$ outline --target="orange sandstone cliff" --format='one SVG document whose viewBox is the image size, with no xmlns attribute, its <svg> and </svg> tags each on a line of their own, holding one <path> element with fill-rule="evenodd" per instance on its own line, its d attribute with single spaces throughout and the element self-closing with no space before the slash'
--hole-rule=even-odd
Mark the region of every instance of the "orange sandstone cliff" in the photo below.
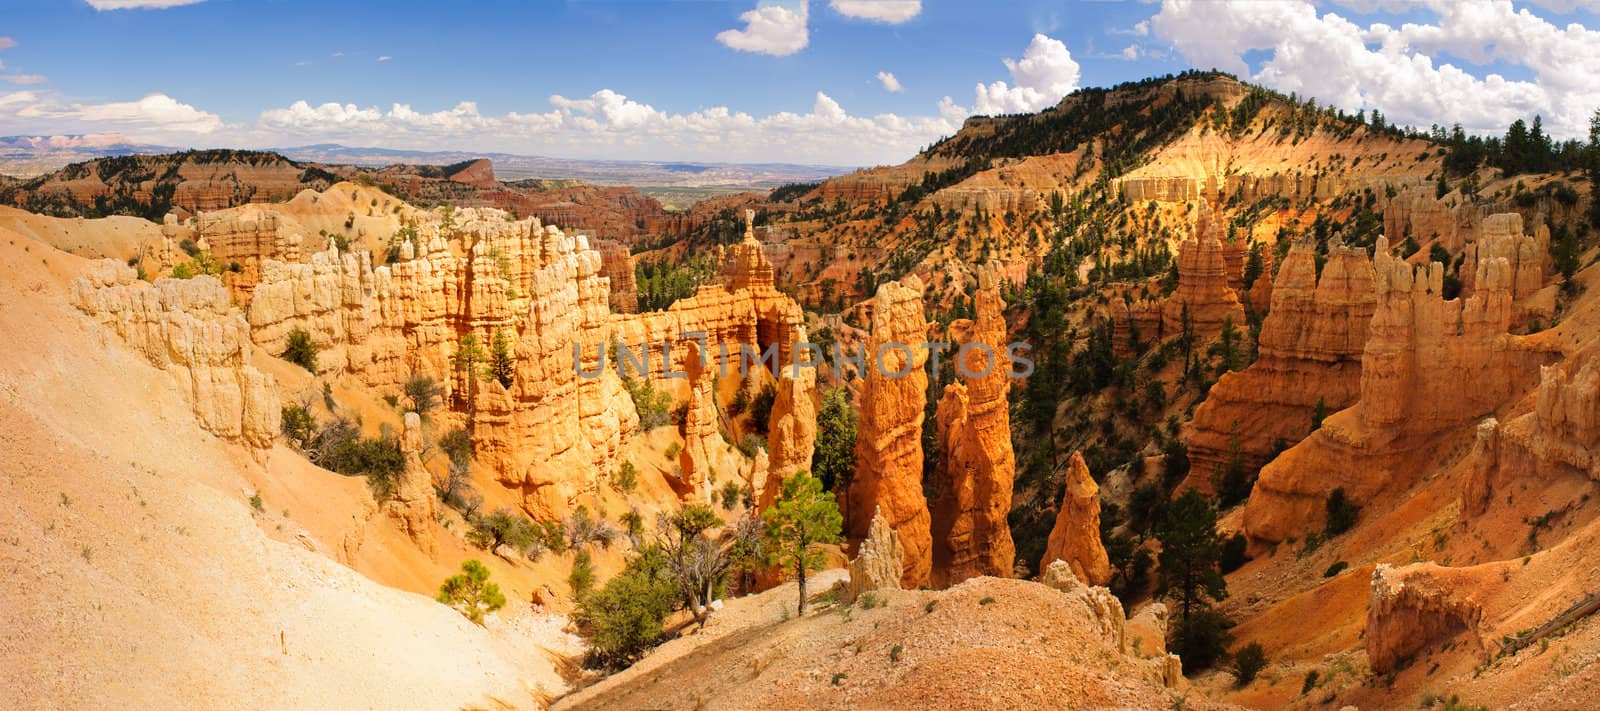
<svg viewBox="0 0 1600 711">
<path fill-rule="evenodd" d="M 1499 258 L 1478 263 L 1475 294 L 1447 301 L 1442 297 L 1443 267 L 1437 263 L 1418 268 L 1390 256 L 1387 240 L 1380 237 L 1374 259 L 1378 297 L 1362 359 L 1360 397 L 1355 405 L 1326 419 L 1321 429 L 1262 469 L 1245 512 L 1244 531 L 1256 544 L 1271 543 L 1321 526 L 1324 500 L 1337 487 L 1358 502 L 1366 502 L 1382 491 L 1410 485 L 1418 475 L 1419 463 L 1436 435 L 1473 423 L 1532 385 L 1545 354 L 1507 331 L 1512 320 L 1512 286 L 1508 262 Z M 1472 387 L 1463 387 L 1462 374 L 1473 374 Z"/>
</svg>

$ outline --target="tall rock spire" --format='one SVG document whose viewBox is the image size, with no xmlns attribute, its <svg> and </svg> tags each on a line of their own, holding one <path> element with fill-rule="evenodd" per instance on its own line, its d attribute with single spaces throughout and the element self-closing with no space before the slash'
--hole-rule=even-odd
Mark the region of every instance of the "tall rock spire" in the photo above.
<svg viewBox="0 0 1600 711">
<path fill-rule="evenodd" d="M 881 284 L 875 297 L 869 353 L 861 399 L 861 417 L 855 449 L 856 470 L 844 500 L 847 537 L 860 540 L 868 535 L 873 512 L 879 510 L 899 536 L 904 553 L 901 587 L 912 590 L 929 584 L 931 560 L 930 518 L 921 483 L 924 462 L 921 441 L 926 402 L 927 376 L 924 368 L 929 353 L 925 347 L 927 325 L 923 311 L 923 284 L 916 276 L 910 276 L 900 281 Z"/>
</svg>

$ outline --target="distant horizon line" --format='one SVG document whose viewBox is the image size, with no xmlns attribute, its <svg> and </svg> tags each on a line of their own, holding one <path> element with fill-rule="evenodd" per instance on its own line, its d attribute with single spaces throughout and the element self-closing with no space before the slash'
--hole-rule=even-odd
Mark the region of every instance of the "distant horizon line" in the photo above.
<svg viewBox="0 0 1600 711">
<path fill-rule="evenodd" d="M 844 165 L 771 161 L 748 162 L 708 161 L 685 159 L 580 158 L 504 151 L 477 151 L 462 149 L 429 150 L 385 147 L 380 145 L 356 146 L 338 143 L 316 143 L 291 146 L 249 147 L 234 145 L 194 146 L 176 146 L 139 142 L 123 136 L 105 136 L 115 142 L 91 146 L 59 146 L 58 150 L 81 150 L 85 152 L 123 147 L 138 153 L 154 152 L 158 154 L 180 153 L 190 151 L 229 150 L 265 152 L 283 154 L 294 151 L 339 150 L 350 152 L 367 152 L 422 156 L 449 155 L 492 159 L 497 156 L 511 158 L 621 165 L 685 165 L 715 167 L 792 167 L 843 173 L 873 166 L 865 165 Z M 16 140 L 78 139 L 106 135 L 89 133 L 23 134 L 0 135 L 0 143 Z M 41 145 L 40 150 L 52 147 Z"/>
</svg>

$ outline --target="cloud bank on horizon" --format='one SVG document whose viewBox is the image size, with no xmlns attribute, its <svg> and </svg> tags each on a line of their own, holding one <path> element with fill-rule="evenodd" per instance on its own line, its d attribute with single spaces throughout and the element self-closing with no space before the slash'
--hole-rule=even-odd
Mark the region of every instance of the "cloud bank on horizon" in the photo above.
<svg viewBox="0 0 1600 711">
<path fill-rule="evenodd" d="M 808 112 L 777 111 L 760 115 L 724 105 L 674 112 L 603 86 L 577 99 L 553 92 L 533 110 L 485 113 L 471 100 L 437 111 L 419 111 L 402 96 L 385 106 L 300 100 L 262 108 L 252 117 L 230 121 L 198 102 L 181 101 L 163 92 L 117 101 L 77 100 L 63 90 L 39 86 L 0 91 L 0 134 L 119 134 L 135 141 L 181 146 L 270 146 L 323 141 L 387 147 L 498 151 L 591 157 L 831 164 L 894 163 L 957 129 L 968 115 L 1028 112 L 1047 108 L 1079 87 L 1083 70 L 1066 43 L 1047 32 L 1035 32 L 1017 57 L 996 58 L 1007 74 L 973 86 L 970 103 L 946 94 L 922 113 L 854 114 L 827 92 L 814 89 Z M 1514 119 L 1542 115 L 1546 130 L 1560 138 L 1584 136 L 1600 100 L 1600 32 L 1573 20 L 1561 26 L 1507 0 L 1337 0 L 1328 9 L 1304 0 L 1265 3 L 1248 0 L 1166 0 L 1131 28 L 1106 28 L 1107 45 L 1135 41 L 1115 55 L 1125 59 L 1168 53 L 1194 68 L 1227 70 L 1249 81 L 1345 109 L 1378 108 L 1393 123 L 1421 126 L 1458 121 L 1474 132 L 1499 132 Z M 738 15 L 738 25 L 701 40 L 721 43 L 724 52 L 771 56 L 771 63 L 811 50 L 813 10 L 808 0 L 764 1 Z M 924 8 L 921 0 L 829 0 L 826 11 L 876 32 L 890 32 L 939 8 Z M 148 11 L 198 3 L 204 0 L 84 0 L 96 11 Z M 2 63 L 17 41 L 0 35 L 0 80 L 21 85 L 48 84 L 45 76 L 15 72 Z M 892 71 L 862 68 L 861 79 L 886 93 L 905 94 L 905 87 Z M 1557 13 L 1600 9 L 1592 0 L 1534 0 L 1536 6 Z"/>
</svg>

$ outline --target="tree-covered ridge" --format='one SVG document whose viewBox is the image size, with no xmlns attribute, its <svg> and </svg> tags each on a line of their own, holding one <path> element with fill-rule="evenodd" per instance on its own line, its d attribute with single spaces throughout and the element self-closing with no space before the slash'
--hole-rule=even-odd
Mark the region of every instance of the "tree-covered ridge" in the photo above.
<svg viewBox="0 0 1600 711">
<path fill-rule="evenodd" d="M 153 155 L 132 155 L 101 158 L 67 165 L 58 171 L 8 185 L 0 183 L 0 203 L 17 206 L 32 212 L 59 217 L 129 215 L 159 221 L 174 208 L 179 185 L 190 179 L 183 174 L 185 166 L 204 166 L 216 172 L 210 179 L 233 192 L 233 204 L 253 202 L 263 187 L 237 172 L 238 168 L 281 170 L 295 190 L 268 196 L 286 198 L 303 188 L 325 189 L 340 178 L 333 173 L 313 164 L 294 161 L 274 152 L 225 149 L 208 149 Z M 81 196 L 64 185 L 91 180 L 104 184 L 106 192 Z"/>
<path fill-rule="evenodd" d="M 1163 144 L 1190 127 L 1212 100 L 1201 93 L 1185 97 L 1181 87 L 1184 81 L 1232 77 L 1217 72 L 1187 72 L 1175 78 L 1179 87 L 1172 97 L 1157 89 L 1176 81 L 1171 75 L 1127 83 L 1110 88 L 1085 88 L 1072 93 L 1057 106 L 1044 109 L 1038 113 L 971 119 L 966 129 L 933 145 L 924 153 L 928 157 L 998 159 L 1072 152 L 1091 142 L 1101 143 L 1102 160 L 1108 165 L 1126 163 L 1150 148 Z"/>
</svg>

